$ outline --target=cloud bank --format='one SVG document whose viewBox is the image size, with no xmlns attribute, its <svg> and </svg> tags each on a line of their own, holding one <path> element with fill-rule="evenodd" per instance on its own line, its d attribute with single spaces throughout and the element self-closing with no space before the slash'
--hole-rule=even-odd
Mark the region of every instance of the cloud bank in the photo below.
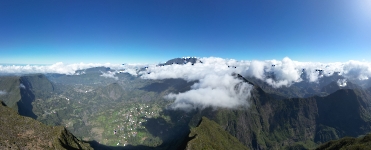
<svg viewBox="0 0 371 150">
<path fill-rule="evenodd" d="M 276 88 L 284 86 L 289 86 L 295 83 L 304 81 L 313 82 L 318 82 L 318 79 L 336 74 L 341 75 L 346 78 L 352 80 L 368 80 L 371 76 L 371 62 L 352 61 L 354 60 L 342 63 L 338 62 L 332 63 L 306 62 L 302 62 L 291 60 L 290 58 L 286 57 L 281 60 L 268 60 L 262 61 L 258 60 L 248 61 L 237 61 L 233 59 L 226 59 L 211 57 L 206 58 L 198 58 L 204 63 L 197 63 L 193 65 L 189 64 L 181 65 L 176 64 L 163 66 L 149 65 L 147 69 L 140 71 L 135 71 L 130 68 L 126 68 L 126 72 L 135 75 L 139 75 L 144 79 L 156 79 L 179 78 L 189 81 L 193 81 L 203 79 L 209 74 L 213 74 L 221 76 L 227 74 L 238 73 L 246 77 L 253 77 L 259 79 Z"/>
<path fill-rule="evenodd" d="M 221 76 L 210 74 L 205 77 L 191 87 L 191 90 L 183 93 L 176 94 L 172 93 L 164 97 L 170 99 L 175 99 L 175 100 L 171 107 L 177 109 L 188 110 L 198 108 L 203 108 L 211 106 L 212 107 L 235 108 L 239 106 L 248 106 L 247 99 L 250 95 L 250 91 L 253 86 L 238 79 L 237 78 L 227 74 Z"/>
<path fill-rule="evenodd" d="M 109 67 L 116 72 L 102 72 L 102 77 L 118 79 L 116 75 L 117 71 L 124 72 L 146 79 L 159 79 L 180 78 L 189 81 L 199 81 L 191 87 L 191 90 L 183 93 L 171 93 L 164 98 L 174 100 L 173 109 L 179 109 L 202 108 L 210 106 L 213 107 L 234 108 L 241 106 L 249 106 L 245 99 L 248 99 L 252 86 L 233 76 L 232 73 L 238 73 L 245 77 L 249 77 L 259 79 L 276 88 L 287 86 L 300 82 L 318 82 L 320 78 L 336 75 L 341 75 L 346 79 L 337 80 L 338 86 L 346 86 L 347 81 L 362 81 L 371 78 L 371 63 L 369 62 L 351 60 L 347 62 L 321 63 L 317 62 L 299 62 L 286 57 L 281 60 L 262 60 L 240 61 L 232 59 L 226 59 L 214 57 L 208 57 L 204 58 L 198 58 L 200 62 L 192 64 L 188 63 L 180 65 L 176 64 L 161 66 L 155 64 L 149 65 L 127 64 L 86 64 L 82 63 L 78 64 L 68 64 L 58 63 L 46 66 L 30 65 L 23 66 L 9 65 L 0 65 L 0 74 L 16 74 L 39 73 L 57 73 L 71 75 L 78 75 L 75 71 L 96 67 Z"/>
<path fill-rule="evenodd" d="M 167 99 L 174 100 L 174 103 L 170 106 L 174 109 L 190 110 L 190 109 L 210 107 L 235 108 L 241 106 L 248 106 L 248 97 L 250 97 L 250 91 L 253 86 L 245 82 L 232 75 L 237 70 L 243 71 L 244 62 L 236 62 L 238 61 L 212 57 L 210 58 L 205 58 L 201 59 L 202 63 L 194 63 L 196 64 L 189 63 L 182 65 L 175 65 L 177 64 L 161 66 L 153 65 L 142 71 L 138 71 L 136 75 L 140 75 L 144 79 L 157 79 L 180 78 L 189 81 L 199 81 L 192 86 L 190 91 L 176 94 L 174 92 L 164 97 Z"/>
<path fill-rule="evenodd" d="M 70 75 L 79 75 L 74 71 L 81 70 L 96 67 L 110 67 L 111 69 L 118 70 L 123 68 L 124 67 L 120 64 L 113 64 L 105 63 L 107 64 L 87 63 L 69 64 L 65 64 L 61 62 L 60 62 L 50 65 L 0 65 L 0 74 L 20 74 L 41 73 L 56 73 Z"/>
<path fill-rule="evenodd" d="M 189 63 L 182 65 L 175 64 L 162 66 L 152 65 L 148 65 L 146 69 L 138 71 L 131 68 L 126 68 L 126 72 L 140 77 L 144 79 L 157 79 L 180 78 L 189 81 L 200 81 L 192 86 L 190 91 L 176 94 L 172 93 L 164 97 L 175 100 L 172 108 L 186 109 L 199 107 L 203 108 L 207 106 L 229 108 L 234 108 L 238 106 L 247 105 L 246 99 L 249 97 L 251 86 L 233 77 L 231 73 L 237 73 L 247 77 L 251 77 L 259 79 L 265 82 L 275 88 L 279 88 L 283 86 L 290 86 L 295 83 L 302 82 L 312 82 L 316 83 L 321 78 L 336 75 L 341 75 L 346 78 L 337 82 L 339 86 L 346 86 L 347 79 L 353 80 L 365 80 L 371 77 L 371 62 L 350 61 L 342 63 L 338 62 L 332 63 L 306 62 L 301 62 L 292 60 L 286 57 L 281 60 L 268 60 L 262 61 L 258 60 L 246 61 L 239 61 L 232 59 L 225 59 L 212 57 L 198 59 L 203 62 L 193 64 Z M 234 90 L 236 85 L 240 85 L 239 90 Z"/>
</svg>

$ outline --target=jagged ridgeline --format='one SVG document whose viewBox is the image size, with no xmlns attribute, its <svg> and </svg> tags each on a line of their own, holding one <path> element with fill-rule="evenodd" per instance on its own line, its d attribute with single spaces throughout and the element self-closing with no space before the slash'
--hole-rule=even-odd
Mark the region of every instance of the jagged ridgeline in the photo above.
<svg viewBox="0 0 371 150">
<path fill-rule="evenodd" d="M 319 81 L 319 84 L 300 83 L 289 87 L 273 89 L 257 79 L 246 79 L 238 74 L 231 74 L 242 82 L 253 85 L 250 98 L 245 100 L 249 102 L 249 107 L 243 106 L 234 109 L 212 108 L 208 107 L 187 112 L 168 108 L 174 102 L 163 98 L 170 93 L 181 93 L 191 90 L 191 86 L 199 81 L 189 82 L 182 79 L 147 80 L 125 73 L 116 73 L 114 78 L 108 78 L 101 75 L 105 73 L 113 73 L 112 69 L 101 67 L 78 71 L 80 75 L 44 74 L 37 74 L 18 76 L 0 76 L 1 99 L 10 107 L 18 111 L 19 115 L 32 117 L 48 125 L 59 125 L 63 126 L 77 137 L 86 141 L 92 141 L 93 146 L 99 149 L 172 149 L 185 148 L 194 149 L 201 147 L 206 148 L 225 149 L 220 144 L 209 147 L 198 142 L 207 140 L 216 141 L 220 140 L 228 143 L 240 143 L 250 149 L 312 149 L 330 140 L 335 140 L 347 136 L 357 137 L 371 132 L 371 114 L 370 110 L 371 88 L 364 89 L 347 81 L 347 86 L 341 87 L 336 82 L 340 77 L 335 78 L 330 81 Z M 169 61 L 169 65 L 178 63 L 203 63 L 194 58 L 181 58 Z M 212 121 L 206 120 L 203 115 Z M 189 148 L 195 145 L 197 148 Z M 239 144 L 232 144 L 238 147 Z"/>
<path fill-rule="evenodd" d="M 247 109 L 239 109 L 235 110 L 225 109 L 206 109 L 199 112 L 194 116 L 206 116 L 219 124 L 227 131 L 245 145 L 252 149 L 283 149 L 281 148 L 293 149 L 297 148 L 304 149 L 313 149 L 319 144 L 346 136 L 351 136 L 355 137 L 361 135 L 371 132 L 370 94 L 368 90 L 356 89 L 341 89 L 327 96 L 323 97 L 316 96 L 308 98 L 295 98 L 279 100 L 275 99 L 276 95 L 267 93 L 259 87 L 255 85 L 250 102 L 250 107 Z"/>
<path fill-rule="evenodd" d="M 79 140 L 66 129 L 61 126 L 49 126 L 42 124 L 42 123 L 31 118 L 18 115 L 17 112 L 12 109 L 7 107 L 3 101 L 0 101 L 0 114 L 1 118 L 0 121 L 0 149 L 92 149 L 89 143 L 83 142 Z"/>
</svg>

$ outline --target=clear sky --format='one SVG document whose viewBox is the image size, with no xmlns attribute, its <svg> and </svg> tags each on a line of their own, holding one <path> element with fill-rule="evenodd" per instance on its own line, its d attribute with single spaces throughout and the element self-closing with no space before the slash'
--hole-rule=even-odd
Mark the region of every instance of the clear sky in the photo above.
<svg viewBox="0 0 371 150">
<path fill-rule="evenodd" d="M 371 1 L 367 0 L 238 0 L 227 1 L 223 0 L 112 0 L 105 1 L 77 0 L 0 0 L 0 63 L 41 64 L 50 64 L 58 62 L 71 63 L 107 63 L 154 63 L 163 62 L 171 58 L 187 56 L 207 57 L 211 56 L 241 60 L 254 60 L 281 59 L 286 56 L 294 60 L 328 62 L 354 60 L 361 60 L 371 61 Z"/>
</svg>

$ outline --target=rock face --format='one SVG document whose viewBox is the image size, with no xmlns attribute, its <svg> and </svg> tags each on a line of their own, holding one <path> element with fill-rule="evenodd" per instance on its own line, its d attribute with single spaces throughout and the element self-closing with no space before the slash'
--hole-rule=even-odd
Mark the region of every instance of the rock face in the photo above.
<svg viewBox="0 0 371 150">
<path fill-rule="evenodd" d="M 247 150 L 247 147 L 246 147 L 239 142 L 237 138 L 234 137 L 220 127 L 220 125 L 215 122 L 210 120 L 205 117 L 202 117 L 202 119 L 199 125 L 195 128 L 191 129 L 191 133 L 189 134 L 190 140 L 187 144 L 186 148 L 187 150 L 200 149 L 220 149 L 239 150 Z"/>
<path fill-rule="evenodd" d="M 0 149 L 92 149 L 88 143 L 83 142 L 79 140 L 67 130 L 64 127 L 60 126 L 55 127 L 51 126 L 47 126 L 31 118 L 18 115 L 14 110 L 8 107 L 1 100 L 0 113 L 0 132 Z"/>
</svg>

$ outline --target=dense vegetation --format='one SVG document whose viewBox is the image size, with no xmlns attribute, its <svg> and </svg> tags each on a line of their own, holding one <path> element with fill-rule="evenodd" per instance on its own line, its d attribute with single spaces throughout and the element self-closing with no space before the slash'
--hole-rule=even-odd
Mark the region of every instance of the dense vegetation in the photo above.
<svg viewBox="0 0 371 150">
<path fill-rule="evenodd" d="M 324 144 L 315 149 L 318 150 L 354 150 L 352 149 L 363 150 L 370 149 L 371 145 L 371 134 L 367 134 L 367 135 L 356 138 L 352 137 L 345 137 L 338 140 L 336 140 L 330 141 Z"/>
</svg>

